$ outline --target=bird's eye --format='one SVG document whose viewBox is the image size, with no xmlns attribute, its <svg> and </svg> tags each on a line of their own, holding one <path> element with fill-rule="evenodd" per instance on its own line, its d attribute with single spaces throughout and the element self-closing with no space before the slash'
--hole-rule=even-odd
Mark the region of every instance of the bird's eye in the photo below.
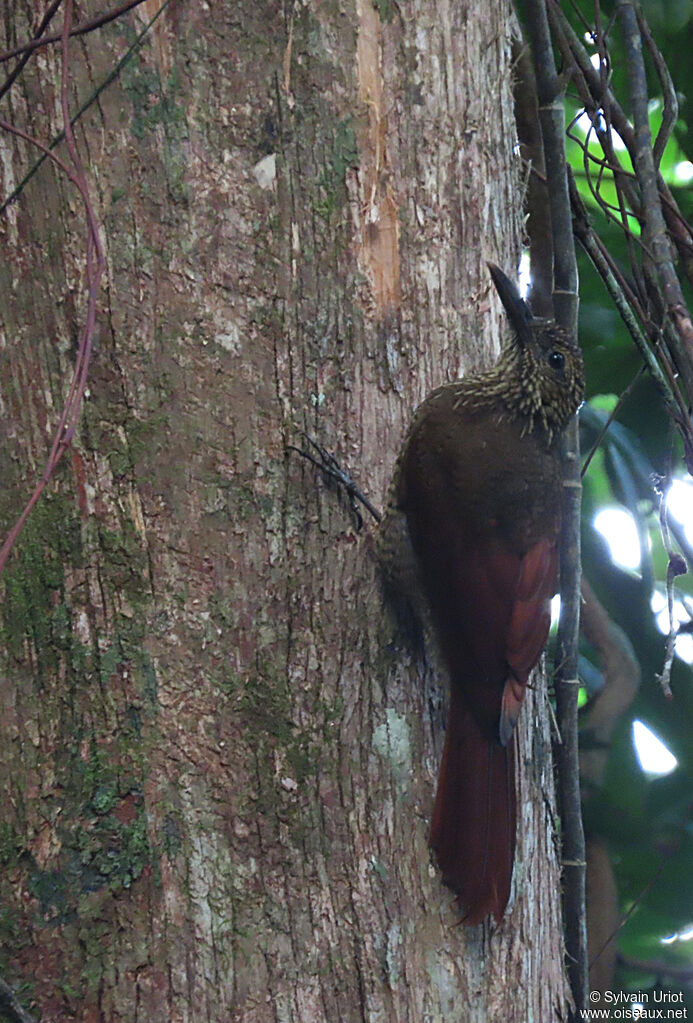
<svg viewBox="0 0 693 1023">
<path fill-rule="evenodd" d="M 548 362 L 551 368 L 557 372 L 563 370 L 565 363 L 565 357 L 563 353 L 554 349 L 548 356 Z"/>
</svg>

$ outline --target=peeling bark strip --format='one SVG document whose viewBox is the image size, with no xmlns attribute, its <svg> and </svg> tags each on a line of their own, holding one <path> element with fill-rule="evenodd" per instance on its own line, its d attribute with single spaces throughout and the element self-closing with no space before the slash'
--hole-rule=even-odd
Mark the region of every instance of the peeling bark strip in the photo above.
<svg viewBox="0 0 693 1023">
<path fill-rule="evenodd" d="M 367 119 L 359 134 L 360 150 L 359 176 L 361 204 L 359 223 L 360 242 L 359 259 L 368 274 L 378 315 L 381 320 L 396 310 L 400 302 L 399 215 L 389 165 L 386 104 L 394 101 L 386 92 L 385 76 L 394 70 L 383 65 L 380 17 L 372 0 L 357 0 L 358 31 L 357 58 L 359 98 L 366 107 Z"/>
<path fill-rule="evenodd" d="M 427 850 L 434 780 L 443 740 L 442 679 L 385 608 L 368 535 L 354 533 L 348 505 L 284 447 L 306 432 L 334 453 L 378 506 L 412 410 L 432 388 L 493 357 L 503 320 L 491 300 L 485 259 L 511 270 L 521 240 L 520 167 L 514 149 L 507 3 L 408 0 L 403 17 L 380 0 L 379 11 L 317 0 L 289 5 L 263 0 L 204 5 L 171 0 L 130 61 L 74 126 L 105 233 L 107 264 L 84 421 L 45 501 L 39 503 L 3 577 L 0 610 L 0 973 L 32 1017 L 80 1023 L 405 1023 L 566 1018 L 552 804 L 552 773 L 544 689 L 531 692 L 521 736 L 520 846 L 511 906 L 502 927 L 464 932 Z M 0 379 L 2 383 L 0 520 L 9 527 L 44 450 L 74 356 L 82 250 L 67 196 L 47 161 L 25 189 L 29 203 L 14 207 L 16 234 L 0 219 Z M 70 110 L 77 110 L 136 38 L 147 14 L 140 9 L 77 43 Z M 13 118 L 26 125 L 40 106 L 58 133 L 56 48 L 27 64 L 25 88 L 13 96 Z M 0 49 L 31 39 L 30 5 L 0 0 Z M 22 145 L 1 139 L 0 166 L 7 188 L 28 170 Z M 81 0 L 80 19 L 103 13 L 102 0 Z"/>
</svg>

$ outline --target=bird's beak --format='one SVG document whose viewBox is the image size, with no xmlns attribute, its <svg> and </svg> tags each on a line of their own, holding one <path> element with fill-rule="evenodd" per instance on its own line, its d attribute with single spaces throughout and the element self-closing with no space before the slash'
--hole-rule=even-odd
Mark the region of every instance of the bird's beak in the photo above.
<svg viewBox="0 0 693 1023">
<path fill-rule="evenodd" d="M 506 312 L 508 319 L 520 345 L 524 347 L 532 341 L 533 335 L 532 329 L 533 317 L 529 306 L 521 297 L 517 288 L 496 264 L 487 263 L 494 285 Z"/>
</svg>

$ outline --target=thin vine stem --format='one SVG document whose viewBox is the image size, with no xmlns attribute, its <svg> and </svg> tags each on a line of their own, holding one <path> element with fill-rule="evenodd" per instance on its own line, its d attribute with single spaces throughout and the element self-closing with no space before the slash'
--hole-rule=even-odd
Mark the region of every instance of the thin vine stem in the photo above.
<svg viewBox="0 0 693 1023">
<path fill-rule="evenodd" d="M 71 384 L 53 439 L 50 451 L 43 472 L 23 510 L 0 548 L 0 574 L 30 514 L 46 487 L 63 455 L 72 442 L 86 387 L 96 321 L 98 296 L 105 263 L 104 254 L 99 234 L 99 225 L 91 199 L 87 179 L 71 126 L 69 108 L 69 42 L 74 0 L 66 0 L 61 41 L 62 61 L 60 99 L 69 163 L 23 130 L 5 121 L 0 121 L 0 127 L 36 146 L 64 173 L 80 194 L 87 222 L 85 269 L 87 304 L 85 319 L 80 331 L 76 361 Z"/>
</svg>

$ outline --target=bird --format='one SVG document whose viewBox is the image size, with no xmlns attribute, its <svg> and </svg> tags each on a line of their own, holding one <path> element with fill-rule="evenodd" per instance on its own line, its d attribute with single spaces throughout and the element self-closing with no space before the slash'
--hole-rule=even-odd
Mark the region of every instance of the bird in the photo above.
<svg viewBox="0 0 693 1023">
<path fill-rule="evenodd" d="M 491 914 L 500 923 L 510 896 L 516 837 L 516 725 L 531 672 L 541 656 L 550 629 L 550 603 L 557 587 L 562 478 L 560 443 L 562 433 L 584 398 L 584 368 L 577 340 L 555 322 L 536 318 L 516 287 L 498 266 L 488 263 L 490 275 L 507 316 L 509 336 L 495 365 L 436 388 L 416 410 L 396 463 L 378 541 L 378 552 L 388 580 L 417 589 L 417 602 L 426 608 L 449 679 L 450 694 L 445 739 L 432 816 L 429 842 L 445 882 L 456 894 L 464 923 L 474 926 Z"/>
</svg>

